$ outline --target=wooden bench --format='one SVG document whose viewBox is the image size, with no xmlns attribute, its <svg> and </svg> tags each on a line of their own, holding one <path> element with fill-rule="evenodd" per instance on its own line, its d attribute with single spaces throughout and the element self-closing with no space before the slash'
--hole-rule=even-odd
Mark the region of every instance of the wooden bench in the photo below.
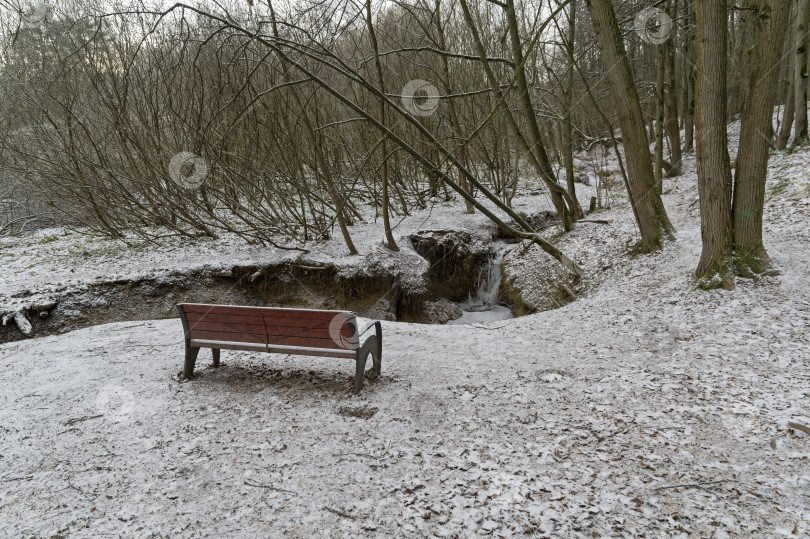
<svg viewBox="0 0 810 539">
<path fill-rule="evenodd" d="M 382 335 L 380 322 L 371 322 L 362 331 L 358 331 L 356 317 L 353 313 L 345 311 L 319 310 L 199 304 L 178 304 L 177 308 L 184 327 L 185 341 L 185 359 L 183 378 L 191 379 L 200 348 L 211 348 L 213 353 L 213 364 L 218 367 L 220 360 L 220 350 L 225 349 L 354 359 L 356 363 L 354 393 L 358 394 L 362 386 L 366 363 L 370 353 L 373 358 L 372 375 L 379 376 L 381 369 Z M 361 341 L 361 337 L 371 328 L 375 329 L 374 333 Z"/>
</svg>

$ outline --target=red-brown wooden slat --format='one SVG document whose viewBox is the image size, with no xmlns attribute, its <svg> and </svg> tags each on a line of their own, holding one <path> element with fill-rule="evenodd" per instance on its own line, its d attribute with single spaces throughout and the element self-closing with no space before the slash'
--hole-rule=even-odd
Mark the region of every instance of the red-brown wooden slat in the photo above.
<svg viewBox="0 0 810 539">
<path fill-rule="evenodd" d="M 261 315 L 265 318 L 284 320 L 319 322 L 329 324 L 337 317 L 342 321 L 347 320 L 351 316 L 351 313 L 336 311 L 308 311 L 304 310 L 298 311 L 284 311 L 280 309 L 276 310 L 269 309 Z"/>
<path fill-rule="evenodd" d="M 190 339 L 215 340 L 233 342 L 266 343 L 264 335 L 255 335 L 244 333 L 232 333 L 208 331 L 190 330 Z"/>
<path fill-rule="evenodd" d="M 223 306 L 219 305 L 197 304 L 183 304 L 184 312 L 189 313 L 247 315 L 270 315 L 279 318 L 294 318 L 309 319 L 330 320 L 339 314 L 349 314 L 345 311 L 333 311 L 264 307 Z"/>
<path fill-rule="evenodd" d="M 206 322 L 189 322 L 189 326 L 190 330 L 223 332 L 232 333 L 245 333 L 265 336 L 265 326 L 263 325 L 213 322 L 204 321 Z"/>
<path fill-rule="evenodd" d="M 231 350 L 257 351 L 268 352 L 267 348 L 265 344 L 240 343 L 236 342 L 228 341 L 200 340 L 191 340 L 191 347 L 213 348 Z"/>
<path fill-rule="evenodd" d="M 351 337 L 352 331 L 348 323 L 338 327 L 331 327 L 330 323 L 319 321 L 312 322 L 297 320 L 273 320 L 265 319 L 266 325 L 253 323 L 259 319 L 255 317 L 235 317 L 231 315 L 209 315 L 201 320 L 188 320 L 189 329 L 194 329 L 210 331 L 240 332 L 244 331 L 258 335 L 263 335 L 266 327 L 267 334 L 293 336 L 331 338 L 333 334 L 338 335 L 346 339 Z M 210 320 L 212 318 L 224 318 L 228 321 Z"/>
<path fill-rule="evenodd" d="M 263 325 L 265 320 L 260 316 L 246 316 L 222 314 L 210 313 L 206 314 L 200 313 L 185 313 L 188 322 L 217 322 L 243 324 Z"/>
<path fill-rule="evenodd" d="M 318 328 L 335 330 L 339 327 L 343 336 L 347 338 L 351 335 L 351 330 L 346 321 L 349 317 L 344 313 L 339 312 L 335 315 L 341 318 L 337 320 L 331 319 L 327 320 L 321 319 L 281 318 L 270 315 L 266 315 L 261 317 L 253 315 L 240 315 L 224 314 L 213 312 L 205 313 L 185 312 L 186 318 L 190 325 L 199 322 L 217 322 L 238 324 L 259 325 L 263 324 L 276 327 L 288 328 L 318 329 Z"/>
<path fill-rule="evenodd" d="M 326 338 L 339 337 L 345 339 L 349 339 L 352 335 L 352 329 L 346 324 L 333 327 L 313 326 L 309 324 L 294 325 L 281 325 L 274 323 L 266 323 L 266 330 L 267 334 L 273 335 L 294 336 L 298 335 L 303 336 L 310 336 L 318 338 Z"/>
<path fill-rule="evenodd" d="M 332 333 L 327 329 L 321 329 L 299 328 L 290 327 L 268 326 L 266 329 L 268 335 L 279 337 L 311 337 L 317 339 L 332 339 Z M 335 337 L 340 338 L 341 333 L 335 332 Z M 343 338 L 348 338 L 348 331 Z"/>
<path fill-rule="evenodd" d="M 267 335 L 272 338 L 275 337 L 308 337 L 314 339 L 333 339 L 348 340 L 351 336 L 348 330 L 333 333 L 327 329 L 311 329 L 293 328 L 267 327 Z"/>
<path fill-rule="evenodd" d="M 345 320 L 332 321 L 318 320 L 288 319 L 284 319 L 265 317 L 263 319 L 265 324 L 269 327 L 298 327 L 308 329 L 322 329 L 327 330 L 331 328 L 341 328 L 348 332 L 350 331 L 348 325 Z"/>
</svg>

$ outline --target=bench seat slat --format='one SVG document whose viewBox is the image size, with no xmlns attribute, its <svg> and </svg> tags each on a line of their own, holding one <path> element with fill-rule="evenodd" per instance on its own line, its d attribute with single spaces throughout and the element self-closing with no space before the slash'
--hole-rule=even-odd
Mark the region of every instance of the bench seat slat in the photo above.
<svg viewBox="0 0 810 539">
<path fill-rule="evenodd" d="M 268 344 L 272 345 L 294 346 L 318 348 L 331 349 L 350 349 L 350 345 L 339 343 L 330 338 L 310 338 L 294 336 L 268 336 Z"/>
<path fill-rule="evenodd" d="M 354 350 L 329 349 L 319 348 L 291 347 L 276 345 L 270 345 L 267 351 L 274 353 L 328 357 L 345 358 L 353 359 L 357 356 Z"/>
</svg>

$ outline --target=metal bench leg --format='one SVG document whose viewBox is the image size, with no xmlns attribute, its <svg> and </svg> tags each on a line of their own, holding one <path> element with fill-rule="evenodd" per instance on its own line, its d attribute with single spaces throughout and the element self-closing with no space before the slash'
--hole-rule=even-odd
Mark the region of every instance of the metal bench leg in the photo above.
<svg viewBox="0 0 810 539">
<path fill-rule="evenodd" d="M 359 394 L 363 384 L 363 379 L 365 371 L 365 367 L 368 355 L 368 350 L 359 350 L 357 354 L 356 363 L 356 371 L 354 389 L 354 393 L 355 395 Z"/>
<path fill-rule="evenodd" d="M 212 349 L 213 359 L 213 366 L 215 367 L 219 367 L 220 363 L 220 359 L 221 353 L 220 349 Z"/>
<path fill-rule="evenodd" d="M 185 361 L 183 374 L 183 378 L 189 379 L 192 378 L 194 370 L 197 357 L 199 353 L 200 348 L 186 345 L 185 352 Z"/>
<path fill-rule="evenodd" d="M 373 365 L 369 375 L 370 378 L 375 379 L 379 377 L 381 369 L 381 350 L 379 344 L 378 336 L 372 336 L 367 339 L 362 348 L 362 353 L 366 354 L 366 358 L 370 355 L 373 361 Z"/>
<path fill-rule="evenodd" d="M 375 324 L 376 340 L 376 348 L 373 355 L 374 363 L 374 373 L 378 378 L 381 374 L 381 367 L 382 345 L 382 334 L 380 321 Z"/>
</svg>

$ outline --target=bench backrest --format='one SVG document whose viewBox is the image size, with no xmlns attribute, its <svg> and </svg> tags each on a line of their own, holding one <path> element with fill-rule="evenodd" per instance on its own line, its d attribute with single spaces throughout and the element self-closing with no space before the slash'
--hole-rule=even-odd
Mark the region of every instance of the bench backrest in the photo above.
<svg viewBox="0 0 810 539">
<path fill-rule="evenodd" d="M 359 342 L 356 318 L 353 313 L 345 311 L 300 309 L 199 304 L 178 304 L 178 310 L 183 321 L 186 340 L 202 340 L 327 349 L 354 350 L 359 347 Z"/>
</svg>

